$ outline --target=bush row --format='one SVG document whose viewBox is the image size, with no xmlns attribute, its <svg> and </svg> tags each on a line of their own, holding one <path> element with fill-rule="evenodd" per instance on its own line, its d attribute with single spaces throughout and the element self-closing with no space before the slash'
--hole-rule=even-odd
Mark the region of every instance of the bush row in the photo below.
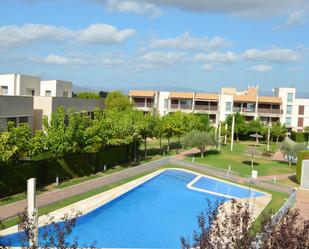
<svg viewBox="0 0 309 249">
<path fill-rule="evenodd" d="M 306 159 L 309 159 L 309 151 L 302 151 L 298 153 L 297 160 L 297 165 L 296 172 L 297 182 L 300 184 L 302 168 L 302 161 Z"/>
<path fill-rule="evenodd" d="M 2 198 L 14 194 L 26 191 L 27 179 L 34 177 L 37 181 L 38 186 L 44 186 L 55 182 L 57 175 L 61 181 L 93 174 L 103 170 L 105 164 L 107 169 L 112 167 L 118 164 L 127 162 L 133 160 L 133 148 L 132 144 L 127 146 L 109 148 L 99 152 L 95 153 L 71 154 L 67 154 L 61 157 L 55 158 L 47 158 L 39 160 L 17 161 L 10 161 L 6 163 L 0 163 L 0 198 Z"/>
</svg>

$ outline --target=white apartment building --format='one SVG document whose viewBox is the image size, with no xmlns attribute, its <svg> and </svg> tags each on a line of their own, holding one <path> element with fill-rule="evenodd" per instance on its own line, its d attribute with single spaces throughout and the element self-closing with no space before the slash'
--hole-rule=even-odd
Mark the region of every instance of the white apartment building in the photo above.
<svg viewBox="0 0 309 249">
<path fill-rule="evenodd" d="M 275 88 L 273 96 L 260 96 L 258 93 L 258 87 L 248 87 L 247 90 L 238 92 L 236 88 L 222 88 L 220 93 L 190 92 L 169 92 L 134 90 L 129 91 L 130 99 L 134 102 L 137 109 L 148 112 L 154 109 L 162 116 L 168 113 L 178 111 L 186 112 L 203 113 L 208 114 L 212 123 L 217 124 L 225 120 L 228 115 L 238 112 L 245 116 L 246 121 L 250 121 L 259 117 L 265 125 L 279 121 L 284 124 L 289 128 L 298 131 L 302 131 L 304 127 L 309 126 L 309 99 L 300 99 L 296 98 L 296 88 Z"/>
<path fill-rule="evenodd" d="M 72 82 L 59 80 L 43 80 L 42 82 L 41 80 L 40 91 L 40 96 L 53 97 L 72 97 Z"/>
<path fill-rule="evenodd" d="M 19 74 L 6 74 L 0 75 L 0 129 L 6 129 L 7 123 L 9 121 L 13 121 L 17 126 L 21 123 L 28 123 L 30 127 L 32 127 L 34 131 L 42 128 L 42 122 L 43 116 L 47 116 L 50 121 L 52 113 L 57 110 L 58 107 L 63 106 L 66 110 L 70 109 L 76 112 L 87 112 L 90 116 L 96 108 L 103 109 L 103 104 L 102 100 L 94 99 L 82 99 L 72 98 L 72 82 L 60 80 L 43 80 L 42 82 L 41 77 L 24 75 L 17 73 Z"/>
<path fill-rule="evenodd" d="M 4 74 L 0 75 L 0 95 L 21 96 L 39 96 L 40 94 L 40 77 L 34 76 L 25 75 L 18 73 L 16 74 Z"/>
</svg>

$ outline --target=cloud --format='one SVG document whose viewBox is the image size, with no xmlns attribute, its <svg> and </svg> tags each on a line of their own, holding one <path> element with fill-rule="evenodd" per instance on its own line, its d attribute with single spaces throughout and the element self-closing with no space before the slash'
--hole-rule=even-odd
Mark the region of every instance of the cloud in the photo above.
<svg viewBox="0 0 309 249">
<path fill-rule="evenodd" d="M 217 71 L 222 71 L 225 69 L 221 67 L 214 67 L 214 66 L 210 64 L 206 64 L 202 66 L 202 69 L 208 72 Z"/>
<path fill-rule="evenodd" d="M 106 8 L 110 11 L 129 12 L 134 13 L 140 15 L 147 15 L 153 17 L 157 17 L 161 15 L 162 13 L 160 9 L 153 4 L 140 1 L 124 0 L 126 1 L 120 0 L 105 0 L 104 3 Z"/>
<path fill-rule="evenodd" d="M 129 29 L 119 30 L 115 27 L 110 25 L 99 23 L 91 25 L 85 29 L 75 30 L 69 29 L 65 27 L 58 27 L 50 25 L 38 24 L 31 24 L 29 23 L 22 26 L 10 25 L 4 26 L 0 26 L 0 46 L 21 46 L 28 43 L 41 41 L 58 42 L 65 42 L 69 40 L 85 43 L 107 44 L 116 43 L 120 43 L 124 41 L 135 33 L 135 29 Z"/>
<path fill-rule="evenodd" d="M 142 60 L 148 63 L 155 65 L 171 65 L 184 60 L 184 53 L 176 52 L 168 52 L 158 51 L 155 51 L 146 53 L 142 56 Z"/>
<path fill-rule="evenodd" d="M 210 63 L 232 63 L 237 61 L 238 59 L 239 61 L 239 57 L 236 53 L 229 51 L 225 53 L 219 52 L 214 52 L 207 54 L 200 53 L 195 55 L 194 59 L 197 61 L 200 61 Z"/>
<path fill-rule="evenodd" d="M 304 9 L 309 10 L 309 4 L 307 0 L 284 0 L 286 1 L 278 0 L 249 0 L 222 0 L 218 1 L 208 0 L 130 0 L 131 6 L 133 2 L 140 5 L 145 4 L 150 4 L 154 6 L 174 7 L 189 11 L 205 12 L 216 13 L 226 13 L 239 16 L 260 17 L 281 15 L 285 15 L 291 12 L 291 9 L 304 10 Z M 103 2 L 108 8 L 108 3 L 113 0 L 97 0 L 97 2 Z M 115 2 L 120 3 L 120 0 L 115 0 Z"/>
<path fill-rule="evenodd" d="M 298 72 L 301 71 L 301 68 L 297 67 L 290 67 L 289 66 L 288 71 L 294 72 Z"/>
<path fill-rule="evenodd" d="M 230 42 L 225 39 L 221 37 L 215 37 L 211 39 L 210 39 L 206 37 L 199 38 L 195 38 L 190 36 L 190 32 L 187 32 L 176 38 L 156 39 L 154 40 L 150 43 L 150 47 L 155 48 L 170 48 L 174 49 L 191 50 L 214 50 L 227 46 Z"/>
<path fill-rule="evenodd" d="M 297 51 L 290 49 L 277 49 L 261 50 L 253 48 L 254 49 L 249 49 L 244 52 L 243 54 L 243 58 L 247 60 L 258 61 L 264 61 L 278 63 L 288 63 L 299 62 L 301 59 L 299 54 Z"/>
<path fill-rule="evenodd" d="M 257 65 L 250 68 L 250 71 L 253 71 L 261 73 L 265 73 L 270 72 L 272 71 L 272 67 L 269 65 L 259 64 L 261 65 Z"/>
<path fill-rule="evenodd" d="M 277 29 L 284 29 L 303 25 L 307 23 L 308 19 L 304 11 L 300 11 L 299 10 L 289 13 L 287 20 L 286 21 L 286 22 L 274 28 Z"/>
<path fill-rule="evenodd" d="M 86 62 L 85 60 L 78 58 L 71 58 L 57 55 L 51 54 L 50 54 L 45 58 L 44 57 L 43 62 L 47 64 L 65 65 L 72 64 L 70 65 L 81 64 L 85 64 Z"/>
</svg>

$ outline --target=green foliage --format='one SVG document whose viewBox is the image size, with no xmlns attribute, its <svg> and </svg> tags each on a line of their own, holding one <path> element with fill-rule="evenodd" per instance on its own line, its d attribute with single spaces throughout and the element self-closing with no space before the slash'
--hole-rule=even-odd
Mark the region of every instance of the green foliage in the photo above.
<svg viewBox="0 0 309 249">
<path fill-rule="evenodd" d="M 292 131 L 291 134 L 291 139 L 295 141 L 296 142 L 300 143 L 301 142 L 308 141 L 308 138 L 309 132 L 298 132 Z"/>
<path fill-rule="evenodd" d="M 101 98 L 99 94 L 94 92 L 81 92 L 77 93 L 76 97 L 80 99 L 99 99 Z"/>
<path fill-rule="evenodd" d="M 204 157 L 204 153 L 206 149 L 207 146 L 212 146 L 216 145 L 216 141 L 214 132 L 209 132 L 193 130 L 186 134 L 184 138 L 184 143 L 186 146 L 195 147 L 199 148 L 199 150 L 201 151 L 201 155 L 202 159 Z"/>
<path fill-rule="evenodd" d="M 256 133 L 262 135 L 264 135 L 266 130 L 265 129 L 262 123 L 259 118 L 256 119 L 249 122 L 246 128 L 246 133 L 250 135 L 250 134 L 254 134 Z"/>
<path fill-rule="evenodd" d="M 190 114 L 186 114 L 184 118 L 185 122 L 186 131 L 198 130 L 201 131 L 206 131 L 210 130 L 210 123 L 209 116 L 204 114 L 200 114 L 188 113 Z"/>
<path fill-rule="evenodd" d="M 239 140 L 239 135 L 245 133 L 247 127 L 246 126 L 245 120 L 244 116 L 239 113 L 237 113 L 233 116 L 235 116 L 235 121 L 234 132 L 236 135 L 237 140 Z M 228 115 L 226 119 L 226 123 L 228 124 L 229 128 L 230 130 L 232 126 L 232 123 L 233 115 Z"/>
<path fill-rule="evenodd" d="M 296 174 L 296 178 L 299 185 L 301 180 L 302 166 L 302 161 L 306 159 L 309 159 L 309 152 L 307 149 L 306 151 L 302 151 L 298 152 L 297 157 Z"/>
<path fill-rule="evenodd" d="M 271 135 L 276 138 L 276 141 L 278 144 L 280 137 L 281 139 L 285 137 L 285 136 L 288 131 L 285 125 L 283 123 L 283 125 L 279 122 L 275 122 L 277 123 L 273 123 L 271 129 Z"/>
<path fill-rule="evenodd" d="M 131 110 L 133 107 L 133 103 L 131 103 L 129 98 L 125 95 L 119 91 L 115 91 L 108 93 L 108 94 L 104 102 L 105 104 L 106 109 L 111 110 L 111 109 L 114 110 L 122 111 Z"/>
<path fill-rule="evenodd" d="M 301 144 L 294 143 L 294 142 L 287 139 L 281 144 L 280 149 L 283 153 L 284 155 L 288 156 L 288 160 L 290 165 L 291 165 L 293 158 L 296 158 L 299 152 L 305 149 L 305 146 Z"/>
<path fill-rule="evenodd" d="M 20 126 L 16 127 L 15 127 L 13 123 L 9 122 L 8 125 L 8 130 L 0 134 L 0 161 L 5 162 L 11 159 L 18 159 L 22 157 L 27 157 L 29 153 L 31 146 L 31 130 L 28 124 L 21 124 Z"/>
</svg>

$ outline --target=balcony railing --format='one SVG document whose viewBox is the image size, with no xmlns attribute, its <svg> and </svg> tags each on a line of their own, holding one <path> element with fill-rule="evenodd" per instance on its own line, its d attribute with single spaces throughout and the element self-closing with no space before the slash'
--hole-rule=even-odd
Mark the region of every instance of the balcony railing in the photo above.
<svg viewBox="0 0 309 249">
<path fill-rule="evenodd" d="M 283 110 L 279 109 L 270 109 L 262 108 L 258 108 L 258 113 L 263 114 L 283 114 Z"/>
<path fill-rule="evenodd" d="M 136 102 L 134 103 L 135 107 L 144 108 L 152 108 L 153 107 L 153 103 L 145 103 L 147 104 L 140 102 Z"/>
<path fill-rule="evenodd" d="M 256 109 L 254 108 L 248 108 L 234 107 L 233 110 L 234 112 L 238 112 L 251 113 L 255 113 L 256 111 Z"/>
<path fill-rule="evenodd" d="M 218 111 L 218 106 L 214 106 L 202 105 L 195 105 L 195 110 L 199 110 L 212 111 Z"/>
<path fill-rule="evenodd" d="M 171 104 L 171 109 L 177 109 L 188 110 L 192 109 L 192 105 L 185 105 L 179 104 L 181 105 L 175 104 Z"/>
</svg>

